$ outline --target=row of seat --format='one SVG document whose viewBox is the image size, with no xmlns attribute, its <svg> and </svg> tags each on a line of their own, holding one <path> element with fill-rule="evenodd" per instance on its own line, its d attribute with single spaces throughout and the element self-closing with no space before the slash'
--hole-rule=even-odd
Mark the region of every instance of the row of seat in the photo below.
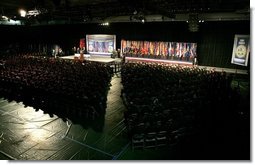
<svg viewBox="0 0 255 165">
<path fill-rule="evenodd" d="M 14 97 L 21 100 L 26 101 L 31 105 L 37 108 L 42 109 L 46 107 L 53 109 L 55 103 L 66 105 L 59 110 L 54 111 L 62 111 L 64 114 L 71 113 L 78 115 L 79 114 L 83 116 L 93 116 L 90 118 L 95 118 L 97 113 L 104 113 L 106 106 L 106 100 L 112 74 L 110 66 L 98 63 L 88 62 L 77 62 L 59 59 L 40 57 L 25 56 L 19 57 L 10 58 L 4 61 L 3 65 L 0 69 L 0 89 L 6 97 Z M 86 111 L 87 112 L 74 112 L 78 109 Z M 70 107 L 74 104 L 75 108 Z M 87 108 L 82 105 L 85 104 Z"/>
<path fill-rule="evenodd" d="M 212 70 L 208 71 L 204 69 L 200 69 L 196 67 L 190 67 L 177 65 L 161 64 L 136 63 L 125 63 L 122 68 L 122 79 L 123 87 L 122 96 L 127 107 L 127 111 L 125 113 L 125 120 L 127 125 L 129 136 L 134 147 L 137 143 L 142 144 L 143 148 L 149 147 L 148 140 L 151 142 L 151 133 L 153 132 L 154 136 L 153 141 L 154 146 L 158 146 L 158 141 L 157 137 L 161 137 L 162 132 L 167 132 L 163 139 L 167 139 L 167 144 L 174 141 L 178 136 L 173 135 L 180 130 L 184 130 L 182 134 L 186 136 L 195 134 L 199 128 L 200 120 L 204 114 L 203 110 L 209 108 L 215 100 L 223 100 L 228 98 L 230 89 L 231 78 L 224 72 L 219 73 Z"/>
</svg>

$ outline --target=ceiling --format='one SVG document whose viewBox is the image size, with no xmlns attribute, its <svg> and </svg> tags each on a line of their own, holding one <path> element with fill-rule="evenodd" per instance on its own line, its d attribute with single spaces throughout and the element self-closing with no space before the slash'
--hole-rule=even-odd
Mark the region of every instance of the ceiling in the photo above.
<svg viewBox="0 0 255 165">
<path fill-rule="evenodd" d="M 13 19 L 21 19 L 19 13 L 20 9 L 30 10 L 37 9 L 43 13 L 35 17 L 25 18 L 27 22 L 31 22 L 35 21 L 39 22 L 62 21 L 71 23 L 78 22 L 105 22 L 103 21 L 120 22 L 131 21 L 145 18 L 149 21 L 175 20 L 176 21 L 180 20 L 182 21 L 188 18 L 189 14 L 195 13 L 204 19 L 232 19 L 240 20 L 244 19 L 246 20 L 250 18 L 250 0 L 172 0 L 0 0 L 0 15 Z"/>
</svg>

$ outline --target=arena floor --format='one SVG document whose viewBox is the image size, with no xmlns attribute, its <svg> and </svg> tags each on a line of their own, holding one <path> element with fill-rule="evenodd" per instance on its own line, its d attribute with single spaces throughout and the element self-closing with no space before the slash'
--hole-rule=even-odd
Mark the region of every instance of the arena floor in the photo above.
<svg viewBox="0 0 255 165">
<path fill-rule="evenodd" d="M 238 152 L 250 145 L 246 135 L 249 134 L 248 122 L 244 128 L 241 124 L 239 129 L 227 130 L 225 138 L 231 137 L 229 145 L 219 141 L 216 145 L 211 138 L 209 133 L 200 137 L 196 137 L 192 143 L 178 146 L 175 145 L 162 148 L 137 150 L 132 150 L 131 144 L 128 138 L 124 120 L 124 112 L 126 109 L 120 96 L 122 87 L 120 73 L 115 73 L 111 81 L 111 85 L 107 99 L 107 107 L 105 115 L 102 120 L 95 120 L 94 123 L 85 125 L 73 120 L 64 121 L 63 119 L 55 115 L 51 116 L 41 110 L 37 111 L 32 107 L 27 107 L 21 102 L 17 102 L 13 100 L 6 100 L 0 96 L 0 159 L 17 160 L 116 160 L 114 159 L 123 160 L 184 160 L 189 159 L 193 160 L 214 159 L 248 159 L 247 148 L 241 156 Z M 238 83 L 243 81 L 242 79 L 235 81 L 233 85 L 240 84 L 242 90 L 245 94 L 249 94 L 249 77 L 244 83 Z M 94 124 L 98 125 L 104 129 L 99 131 L 90 126 Z M 230 145 L 237 139 L 242 140 L 234 145 Z M 243 112 L 247 118 L 249 112 Z M 216 148 L 219 148 L 219 152 L 215 153 Z M 226 121 L 230 125 L 233 121 Z M 237 122 L 235 119 L 233 123 Z"/>
</svg>

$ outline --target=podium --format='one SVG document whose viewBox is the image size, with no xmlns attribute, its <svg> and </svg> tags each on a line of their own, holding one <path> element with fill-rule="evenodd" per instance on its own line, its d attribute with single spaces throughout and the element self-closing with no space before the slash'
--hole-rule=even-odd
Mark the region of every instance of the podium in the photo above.
<svg viewBox="0 0 255 165">
<path fill-rule="evenodd" d="M 80 53 L 80 59 L 79 57 L 80 61 L 84 61 L 84 54 L 82 53 Z"/>
<path fill-rule="evenodd" d="M 76 53 L 74 55 L 74 60 L 77 61 L 79 60 L 80 56 L 80 54 Z"/>
</svg>

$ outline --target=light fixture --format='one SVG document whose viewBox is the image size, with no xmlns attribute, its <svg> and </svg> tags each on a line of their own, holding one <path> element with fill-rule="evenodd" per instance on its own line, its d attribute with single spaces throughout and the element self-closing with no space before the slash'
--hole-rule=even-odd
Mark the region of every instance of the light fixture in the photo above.
<svg viewBox="0 0 255 165">
<path fill-rule="evenodd" d="M 188 25 L 189 23 L 188 27 L 189 25 L 189 30 L 192 32 L 197 32 L 199 28 L 199 24 L 197 23 L 201 22 L 198 18 L 198 14 L 196 13 L 191 13 L 190 15 L 189 13 Z"/>
<path fill-rule="evenodd" d="M 145 16 L 144 12 L 143 11 L 139 11 L 139 12 L 136 11 L 132 13 L 134 14 L 130 16 L 130 21 L 140 22 L 144 23 L 146 19 Z"/>
<path fill-rule="evenodd" d="M 100 25 L 105 26 L 109 26 L 109 22 L 103 22 L 105 23 L 101 23 Z"/>
<path fill-rule="evenodd" d="M 29 10 L 27 14 L 28 18 L 30 16 L 36 16 L 40 14 L 40 11 L 36 9 L 32 10 Z"/>
<path fill-rule="evenodd" d="M 27 12 L 25 10 L 21 9 L 19 11 L 21 17 L 26 17 Z"/>
<path fill-rule="evenodd" d="M 8 20 L 8 17 L 4 16 L 2 16 L 1 19 L 4 20 Z"/>
</svg>

